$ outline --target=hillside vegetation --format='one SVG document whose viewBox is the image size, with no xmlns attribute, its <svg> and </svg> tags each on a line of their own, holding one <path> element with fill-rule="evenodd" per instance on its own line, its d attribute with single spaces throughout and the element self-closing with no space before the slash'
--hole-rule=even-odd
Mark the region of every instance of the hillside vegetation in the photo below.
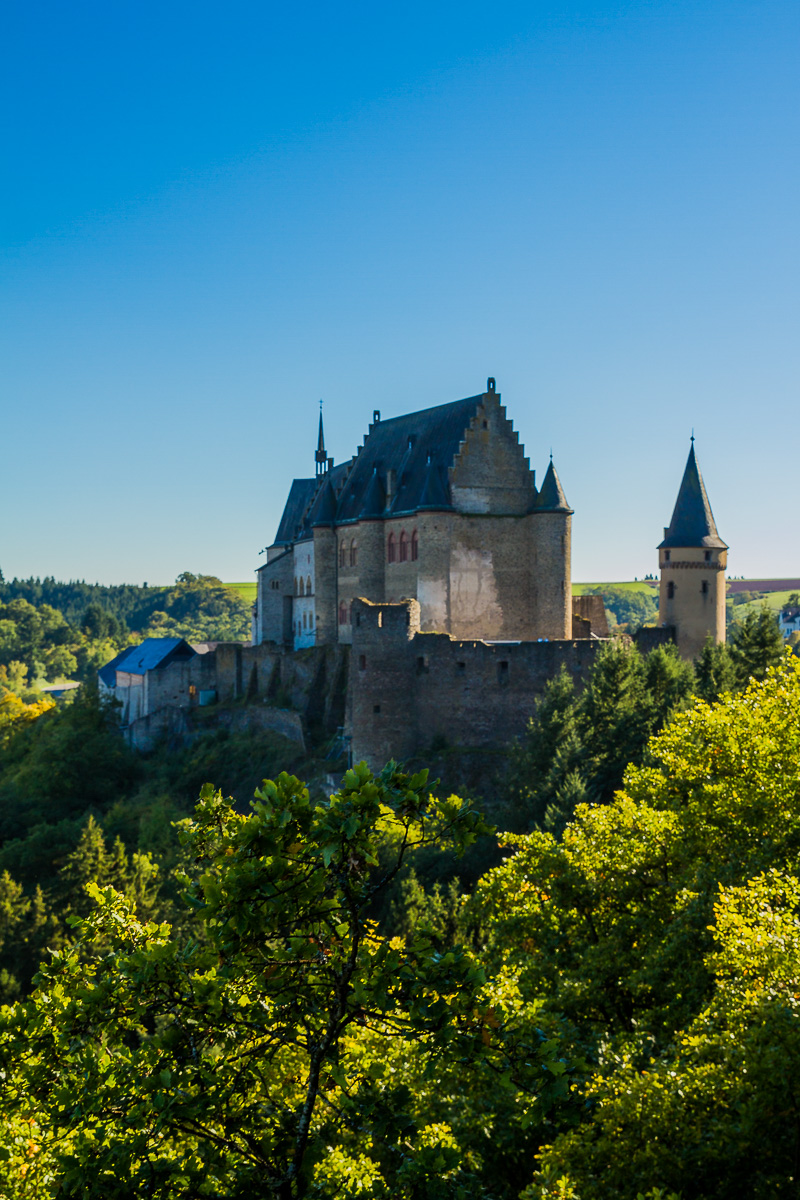
<svg viewBox="0 0 800 1200">
<path fill-rule="evenodd" d="M 88 680 L 121 649 L 146 637 L 182 637 L 194 642 L 247 640 L 250 635 L 250 605 L 243 597 L 213 576 L 182 573 L 172 588 L 90 585 L 82 582 L 60 583 L 51 578 L 5 581 L 0 576 L 0 683 L 23 695 L 64 679 Z"/>
<path fill-rule="evenodd" d="M 800 842 L 800 663 L 775 642 L 773 617 L 754 614 L 730 648 L 708 646 L 695 672 L 664 648 L 643 659 L 624 639 L 606 646 L 580 699 L 564 677 L 553 680 L 489 806 L 442 795 L 423 771 L 349 769 L 331 795 L 277 769 L 292 764 L 288 745 L 208 738 L 143 760 L 125 749 L 110 711 L 89 688 L 63 708 L 26 705 L 6 691 L 0 703 L 0 982 L 10 1006 L 0 1010 L 0 1195 L 6 1200 L 82 1195 L 87 1200 L 258 1196 L 419 1200 L 732 1200 L 796 1196 L 800 1111 L 793 1082 L 800 1067 L 800 878 L 796 872 Z M 468 890 L 459 864 L 464 853 L 487 863 Z M 506 815 L 517 831 L 498 835 L 490 828 Z M 568 803 L 545 804 L 548 787 Z M 242 801 L 266 774 L 251 807 Z"/>
</svg>

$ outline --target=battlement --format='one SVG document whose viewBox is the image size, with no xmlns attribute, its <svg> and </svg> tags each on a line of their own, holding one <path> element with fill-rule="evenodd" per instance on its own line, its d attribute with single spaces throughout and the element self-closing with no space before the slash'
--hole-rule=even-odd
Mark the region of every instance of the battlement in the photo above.
<svg viewBox="0 0 800 1200">
<path fill-rule="evenodd" d="M 419 631 L 418 623 L 419 604 L 413 599 L 387 605 L 357 601 L 360 623 L 354 621 L 348 718 L 354 761 L 365 760 L 373 767 L 381 766 L 390 758 L 404 759 L 424 751 L 435 738 L 473 748 L 500 749 L 523 732 L 547 683 L 565 666 L 580 687 L 603 640 L 595 638 L 518 642 L 459 639 L 445 633 Z"/>
</svg>

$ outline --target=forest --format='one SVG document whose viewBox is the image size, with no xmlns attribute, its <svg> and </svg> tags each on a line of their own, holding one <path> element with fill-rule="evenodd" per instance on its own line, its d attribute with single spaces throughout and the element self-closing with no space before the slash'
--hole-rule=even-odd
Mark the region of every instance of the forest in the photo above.
<svg viewBox="0 0 800 1200">
<path fill-rule="evenodd" d="M 390 763 L 379 773 L 310 755 L 271 734 L 212 731 L 141 757 L 129 749 L 90 679 L 64 704 L 1 687 L 0 707 L 0 1198 L 344 1197 L 414 1200 L 639 1200 L 796 1196 L 800 1132 L 799 1096 L 800 917 L 800 660 L 785 650 L 772 613 L 748 612 L 726 647 L 708 644 L 694 666 L 663 647 L 643 657 L 623 635 L 605 645 L 582 692 L 564 674 L 553 680 L 486 791 L 458 798 L 427 772 Z"/>
<path fill-rule="evenodd" d="M 81 582 L 59 582 L 50 577 L 5 582 L 0 571 L 0 684 L 19 695 L 33 694 L 45 684 L 69 680 L 86 681 L 96 676 L 97 670 L 128 645 L 136 644 L 146 637 L 182 637 L 193 642 L 246 640 L 250 635 L 250 607 L 244 599 L 215 576 L 181 573 L 172 588 L 125 585 L 108 586 Z"/>
</svg>

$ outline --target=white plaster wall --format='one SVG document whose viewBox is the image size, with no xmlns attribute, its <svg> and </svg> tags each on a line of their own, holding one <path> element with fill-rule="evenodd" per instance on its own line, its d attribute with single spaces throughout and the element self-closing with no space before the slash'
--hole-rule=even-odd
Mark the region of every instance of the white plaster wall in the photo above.
<svg viewBox="0 0 800 1200">
<path fill-rule="evenodd" d="M 315 551 L 313 539 L 296 544 L 293 551 L 293 578 L 296 584 L 302 579 L 304 593 L 301 597 L 296 586 L 293 602 L 293 644 L 295 650 L 316 645 L 316 627 L 317 621 L 315 599 L 316 588 L 315 577 Z M 307 594 L 309 578 L 311 582 L 311 595 Z"/>
</svg>

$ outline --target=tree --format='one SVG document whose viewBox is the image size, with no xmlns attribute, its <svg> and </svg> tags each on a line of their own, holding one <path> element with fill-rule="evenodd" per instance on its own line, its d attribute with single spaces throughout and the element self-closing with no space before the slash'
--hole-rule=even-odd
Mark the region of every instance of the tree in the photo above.
<svg viewBox="0 0 800 1200">
<path fill-rule="evenodd" d="M 608 624 L 624 626 L 631 634 L 644 625 L 654 621 L 658 612 L 657 590 L 648 588 L 646 592 L 642 591 L 634 591 L 624 588 L 591 588 L 586 594 L 601 594 L 607 613 L 611 618 Z"/>
<path fill-rule="evenodd" d="M 487 1194 L 460 1160 L 447 1129 L 414 1123 L 410 1094 L 385 1069 L 396 1048 L 424 1046 L 428 1060 L 479 1058 L 485 1049 L 479 1003 L 484 974 L 466 952 L 437 953 L 427 937 L 384 939 L 367 917 L 370 906 L 393 878 L 410 848 L 438 844 L 461 850 L 486 828 L 477 814 L 456 798 L 437 802 L 426 788 L 426 772 L 410 778 L 391 765 L 377 778 L 362 765 L 350 771 L 328 803 L 313 805 L 302 783 L 286 774 L 262 786 L 247 817 L 208 787 L 183 835 L 197 872 L 185 882 L 197 917 L 197 936 L 187 944 L 174 941 L 167 925 L 141 924 L 117 891 L 91 886 L 98 908 L 77 925 L 78 941 L 43 967 L 33 999 L 6 1012 L 0 1034 L 0 1058 L 6 1081 L 0 1101 L 9 1173 L 42 1197 L 80 1193 L 86 1199 L 205 1196 L 321 1196 L 476 1197 Z M 33 1114 L 32 1151 L 19 1150 L 20 1121 Z M 395 847 L 389 869 L 377 871 L 379 849 Z"/>
<path fill-rule="evenodd" d="M 534 715 L 529 721 L 525 736 L 512 747 L 509 756 L 508 788 L 512 801 L 512 819 L 517 828 L 528 829 L 544 821 L 549 808 L 562 805 L 566 799 L 565 788 L 577 786 L 583 754 L 579 728 L 579 707 L 573 679 L 563 666 L 561 672 L 546 684 L 543 696 L 537 701 Z"/>
<path fill-rule="evenodd" d="M 711 706 L 701 702 L 677 716 L 649 745 L 646 765 L 627 769 L 623 789 L 610 805 L 581 806 L 559 841 L 541 832 L 506 839 L 516 853 L 482 879 L 478 896 L 490 941 L 484 959 L 490 978 L 513 980 L 524 1003 L 537 1004 L 538 1019 L 561 1021 L 564 1060 L 584 1051 L 590 1064 L 584 1082 L 573 1083 L 582 1103 L 567 1110 L 573 1121 L 554 1121 L 529 1198 L 578 1195 L 582 1200 L 633 1199 L 652 1188 L 680 1190 L 684 1200 L 729 1200 L 741 1196 L 794 1195 L 800 1140 L 800 1093 L 795 1097 L 800 1054 L 796 1009 L 800 988 L 798 853 L 800 849 L 800 662 L 787 655 L 765 678 Z"/>
<path fill-rule="evenodd" d="M 748 612 L 743 621 L 735 624 L 732 630 L 731 653 L 739 686 L 745 686 L 750 678 L 763 680 L 769 667 L 777 665 L 784 654 L 784 644 L 775 613 L 764 604 L 759 610 Z"/>
<path fill-rule="evenodd" d="M 250 636 L 250 605 L 234 590 L 225 586 L 217 577 L 183 572 L 176 581 L 176 586 L 161 597 L 158 610 L 152 612 L 147 632 L 152 636 L 179 636 L 191 641 L 216 640 L 242 640 Z"/>
<path fill-rule="evenodd" d="M 586 753 L 591 762 L 587 777 L 592 797 L 607 803 L 621 784 L 624 771 L 628 763 L 639 760 L 649 737 L 653 723 L 652 703 L 647 691 L 644 663 L 637 649 L 628 642 L 618 639 L 607 643 L 598 653 L 586 688 L 581 700 L 581 718 L 580 729 Z"/>
<path fill-rule="evenodd" d="M 695 664 L 698 696 L 710 703 L 720 698 L 724 693 L 733 691 L 737 684 L 736 666 L 729 646 L 725 643 L 718 643 L 709 635 Z"/>
</svg>

